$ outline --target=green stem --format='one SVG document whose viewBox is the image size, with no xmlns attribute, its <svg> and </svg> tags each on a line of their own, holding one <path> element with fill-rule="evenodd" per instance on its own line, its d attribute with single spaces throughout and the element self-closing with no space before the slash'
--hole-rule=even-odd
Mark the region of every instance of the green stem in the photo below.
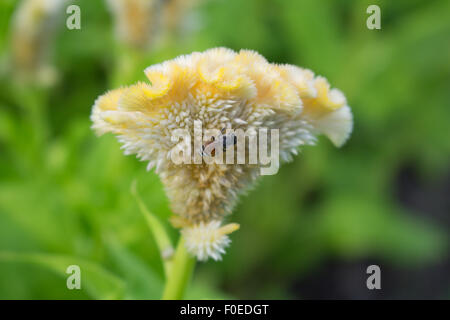
<svg viewBox="0 0 450 320">
<path fill-rule="evenodd" d="M 167 276 L 166 283 L 163 293 L 162 300 L 179 300 L 183 298 L 185 290 L 192 276 L 195 264 L 195 258 L 189 255 L 186 249 L 185 244 L 184 238 L 181 236 L 177 246 L 170 270 Z"/>
</svg>

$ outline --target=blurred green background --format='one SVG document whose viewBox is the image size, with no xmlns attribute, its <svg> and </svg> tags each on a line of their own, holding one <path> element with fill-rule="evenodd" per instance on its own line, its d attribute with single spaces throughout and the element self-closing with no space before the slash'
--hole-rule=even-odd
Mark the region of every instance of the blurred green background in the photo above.
<svg viewBox="0 0 450 320">
<path fill-rule="evenodd" d="M 184 54 L 217 46 L 255 49 L 272 62 L 295 64 L 312 69 L 345 93 L 354 113 L 355 125 L 352 137 L 342 149 L 336 149 L 323 137 L 315 147 L 306 147 L 294 162 L 284 165 L 276 176 L 265 176 L 249 195 L 241 198 L 232 220 L 241 224 L 241 229 L 231 236 L 233 242 L 222 262 L 199 263 L 186 298 L 307 299 L 347 298 L 364 299 L 403 298 L 450 298 L 450 261 L 449 256 L 450 194 L 450 2 L 441 0 L 351 1 L 214 0 L 206 1 L 160 1 L 150 14 L 151 34 L 144 42 L 131 43 L 116 37 L 114 16 L 105 1 L 69 0 L 48 19 L 37 19 L 31 27 L 14 27 L 14 16 L 24 1 L 1 0 L 0 5 L 0 299 L 40 299 L 159 298 L 163 281 L 163 270 L 154 240 L 130 190 L 131 183 L 136 179 L 140 194 L 149 208 L 165 221 L 171 215 L 159 178 L 132 156 L 124 157 L 113 135 L 96 137 L 90 129 L 90 110 L 97 96 L 109 89 L 143 80 L 143 67 Z M 72 264 L 81 265 L 83 290 L 67 290 L 65 268 Z M 366 267 L 378 263 L 382 273 L 382 290 L 369 291 L 366 287 Z M 81 30 L 66 29 L 67 4 L 77 4 L 81 9 Z M 381 30 L 368 30 L 366 9 L 372 3 L 381 7 Z M 32 62 L 18 56 L 14 44 L 32 56 Z M 171 230 L 174 241 L 178 234 Z"/>
</svg>

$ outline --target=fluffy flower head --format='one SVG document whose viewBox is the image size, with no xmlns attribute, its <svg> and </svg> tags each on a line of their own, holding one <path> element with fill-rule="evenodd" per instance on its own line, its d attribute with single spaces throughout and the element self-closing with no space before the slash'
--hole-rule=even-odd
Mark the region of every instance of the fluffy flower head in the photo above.
<svg viewBox="0 0 450 320">
<path fill-rule="evenodd" d="M 239 163 L 227 164 L 219 163 L 199 163 L 177 164 L 170 160 L 172 153 L 178 142 L 172 138 L 174 129 L 183 129 L 193 136 L 197 125 L 207 129 L 223 130 L 223 128 L 240 129 L 252 135 L 260 129 L 277 129 L 280 161 L 290 161 L 301 146 L 314 144 L 318 134 L 324 134 L 337 146 L 342 146 L 352 131 L 352 115 L 342 91 L 332 89 L 325 78 L 316 76 L 312 71 L 294 66 L 272 64 L 256 52 L 244 49 L 238 53 L 225 48 L 214 48 L 201 53 L 196 52 L 146 68 L 145 73 L 149 81 L 110 91 L 96 100 L 91 117 L 94 129 L 99 133 L 114 132 L 122 144 L 126 154 L 136 154 L 138 158 L 148 162 L 148 168 L 155 168 L 165 186 L 176 219 L 174 224 L 182 229 L 188 249 L 200 259 L 212 258 L 218 259 L 229 242 L 227 234 L 236 228 L 219 225 L 232 210 L 238 198 L 259 176 L 261 164 Z M 191 141 L 191 147 L 195 150 L 195 142 Z M 192 158 L 198 153 L 194 150 Z"/>
</svg>

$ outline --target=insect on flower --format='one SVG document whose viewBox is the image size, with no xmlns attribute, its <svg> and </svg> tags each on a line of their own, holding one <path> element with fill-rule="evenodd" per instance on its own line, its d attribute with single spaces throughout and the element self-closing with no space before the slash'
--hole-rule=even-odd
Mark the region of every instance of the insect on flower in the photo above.
<svg viewBox="0 0 450 320">
<path fill-rule="evenodd" d="M 226 133 L 226 129 L 222 127 L 221 132 L 221 133 L 217 138 L 213 136 L 212 135 L 211 139 L 204 144 L 203 143 L 202 148 L 201 155 L 204 156 L 213 157 L 215 156 L 215 152 L 218 148 L 222 148 L 223 151 L 226 151 L 228 147 L 229 148 L 237 144 L 237 138 L 235 134 L 233 133 Z"/>
</svg>

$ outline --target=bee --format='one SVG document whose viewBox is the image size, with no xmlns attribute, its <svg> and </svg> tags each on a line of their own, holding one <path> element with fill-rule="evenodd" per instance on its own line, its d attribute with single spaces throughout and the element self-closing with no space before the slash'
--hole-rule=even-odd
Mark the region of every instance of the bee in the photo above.
<svg viewBox="0 0 450 320">
<path fill-rule="evenodd" d="M 223 152 L 227 150 L 227 148 L 231 147 L 237 144 L 237 138 L 235 134 L 233 133 L 225 134 L 226 130 L 227 129 L 223 128 L 221 130 L 221 134 L 217 137 L 212 136 L 210 140 L 203 144 L 202 147 L 201 155 L 203 156 L 214 157 L 216 148 L 222 148 Z"/>
</svg>

